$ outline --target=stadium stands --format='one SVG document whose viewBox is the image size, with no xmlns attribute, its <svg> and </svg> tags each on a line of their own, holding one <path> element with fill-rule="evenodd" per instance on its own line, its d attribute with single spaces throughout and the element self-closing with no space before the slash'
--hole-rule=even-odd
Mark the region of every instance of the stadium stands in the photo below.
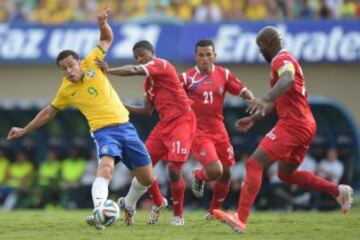
<svg viewBox="0 0 360 240">
<path fill-rule="evenodd" d="M 215 22 L 227 20 L 237 20 L 244 19 L 249 20 L 280 19 L 352 19 L 360 17 L 360 5 L 359 1 L 353 0 L 338 0 L 338 1 L 326 0 L 242 0 L 130 0 L 19 0 L 10 1 L 0 0 L 0 22 L 29 22 L 47 24 L 62 24 L 72 22 L 91 22 L 95 21 L 94 15 L 98 10 L 108 6 L 113 9 L 113 21 L 125 21 L 129 20 L 144 21 L 152 20 L 165 21 L 189 21 L 193 20 L 199 22 Z"/>
</svg>

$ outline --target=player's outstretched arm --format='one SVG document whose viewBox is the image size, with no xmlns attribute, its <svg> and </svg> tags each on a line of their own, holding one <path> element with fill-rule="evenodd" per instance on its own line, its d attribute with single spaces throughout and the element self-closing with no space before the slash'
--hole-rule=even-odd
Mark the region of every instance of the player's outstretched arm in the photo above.
<svg viewBox="0 0 360 240">
<path fill-rule="evenodd" d="M 108 23 L 108 19 L 109 13 L 111 10 L 110 8 L 106 8 L 98 13 L 97 16 L 98 23 L 100 31 L 100 39 L 99 46 L 106 52 L 108 51 L 113 41 L 113 33 L 111 28 L 109 24 Z"/>
<path fill-rule="evenodd" d="M 110 68 L 106 61 L 96 58 L 95 60 L 97 64 L 98 67 L 102 69 L 102 71 L 106 74 L 121 76 L 125 76 L 142 75 L 146 75 L 146 73 L 144 69 L 139 65 L 128 65 L 120 67 Z"/>
<path fill-rule="evenodd" d="M 152 112 L 153 112 L 154 108 L 154 106 L 150 101 L 146 95 L 144 98 L 144 105 L 142 106 L 134 106 L 125 104 L 125 107 L 132 113 L 138 114 L 141 115 L 150 117 Z"/>
<path fill-rule="evenodd" d="M 8 140 L 12 140 L 21 137 L 27 133 L 45 124 L 55 117 L 58 111 L 58 110 L 51 106 L 47 106 L 40 111 L 30 123 L 23 128 L 13 127 L 9 132 L 7 138 Z"/>
</svg>

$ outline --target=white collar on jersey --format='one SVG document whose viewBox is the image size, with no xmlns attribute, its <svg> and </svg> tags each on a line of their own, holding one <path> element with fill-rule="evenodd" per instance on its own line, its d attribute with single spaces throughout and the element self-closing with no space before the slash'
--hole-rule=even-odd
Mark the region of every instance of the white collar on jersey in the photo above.
<svg viewBox="0 0 360 240">
<path fill-rule="evenodd" d="M 201 72 L 197 65 L 196 64 L 195 69 L 197 72 L 198 73 L 200 73 Z M 214 72 L 215 70 L 215 66 L 213 63 L 211 72 Z"/>
</svg>

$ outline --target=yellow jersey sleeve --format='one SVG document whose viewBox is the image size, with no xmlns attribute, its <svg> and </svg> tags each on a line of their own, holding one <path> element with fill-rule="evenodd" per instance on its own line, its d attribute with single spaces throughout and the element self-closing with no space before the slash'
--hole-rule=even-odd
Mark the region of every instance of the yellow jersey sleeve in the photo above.
<svg viewBox="0 0 360 240">
<path fill-rule="evenodd" d="M 65 95 L 62 87 L 60 87 L 55 97 L 51 103 L 51 106 L 58 110 L 61 110 L 66 108 L 69 107 L 69 103 Z"/>
<path fill-rule="evenodd" d="M 96 66 L 96 64 L 95 59 L 98 58 L 102 60 L 105 57 L 106 53 L 99 45 L 91 51 L 82 61 L 82 63 L 86 66 Z"/>
</svg>

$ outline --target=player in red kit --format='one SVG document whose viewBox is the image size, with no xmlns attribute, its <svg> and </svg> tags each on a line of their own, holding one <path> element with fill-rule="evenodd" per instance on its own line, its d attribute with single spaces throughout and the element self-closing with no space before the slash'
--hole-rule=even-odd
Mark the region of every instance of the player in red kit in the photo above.
<svg viewBox="0 0 360 240">
<path fill-rule="evenodd" d="M 339 203 L 343 213 L 348 213 L 351 207 L 353 190 L 349 185 L 338 185 L 316 176 L 310 172 L 296 169 L 302 162 L 305 154 L 308 149 L 311 142 L 316 133 L 316 124 L 307 100 L 307 96 L 303 74 L 300 66 L 297 60 L 288 52 L 283 48 L 280 34 L 276 28 L 267 26 L 259 32 L 256 40 L 261 52 L 264 57 L 271 65 L 271 71 L 270 82 L 271 90 L 263 97 L 250 100 L 247 112 L 253 115 L 238 120 L 236 126 L 240 132 L 246 132 L 253 126 L 256 121 L 264 117 L 266 114 L 275 110 L 278 117 L 278 121 L 274 127 L 263 139 L 258 147 L 245 164 L 247 173 L 242 187 L 239 199 L 238 208 L 236 213 L 226 213 L 219 210 L 214 210 L 214 214 L 216 218 L 232 227 L 236 231 L 241 233 L 246 231 L 246 223 L 255 199 L 261 186 L 263 169 L 275 161 L 279 161 L 278 177 L 283 181 L 289 184 L 295 184 L 314 191 L 322 191 L 326 192 L 335 198 Z"/>
<path fill-rule="evenodd" d="M 195 46 L 195 54 L 196 66 L 181 74 L 180 79 L 184 82 L 184 86 L 188 96 L 194 102 L 192 107 L 197 119 L 197 129 L 192 148 L 192 151 L 197 160 L 202 164 L 203 168 L 194 170 L 193 177 L 192 190 L 195 196 L 199 197 L 203 196 L 205 182 L 210 181 L 216 181 L 214 185 L 212 199 L 206 219 L 210 220 L 213 219 L 212 210 L 220 207 L 226 198 L 230 187 L 230 168 L 235 162 L 233 150 L 229 137 L 224 125 L 223 109 L 224 99 L 227 92 L 233 95 L 242 97 L 244 99 L 249 100 L 253 98 L 252 93 L 236 77 L 230 70 L 214 64 L 216 57 L 214 43 L 210 40 L 199 40 Z"/>
<path fill-rule="evenodd" d="M 185 187 L 185 183 L 181 174 L 182 166 L 188 158 L 191 148 L 196 128 L 196 119 L 191 107 L 192 102 L 187 96 L 174 66 L 164 59 L 156 58 L 154 49 L 150 42 L 146 41 L 140 41 L 134 45 L 133 50 L 135 59 L 141 65 L 133 65 L 114 68 L 109 68 L 106 63 L 102 61 L 97 62 L 104 70 L 110 74 L 122 76 L 141 75 L 146 75 L 145 84 L 145 91 L 144 106 L 126 106 L 130 112 L 141 114 L 150 114 L 154 108 L 159 114 L 160 120 L 152 131 L 145 144 L 148 150 L 154 167 L 159 160 L 165 160 L 169 162 L 168 166 L 169 170 L 170 186 L 173 202 L 173 211 L 174 215 L 170 224 L 177 226 L 184 224 L 183 211 L 183 206 Z M 167 206 L 167 201 L 161 194 L 157 181 L 154 181 L 154 184 L 149 188 L 148 193 L 155 203 L 149 217 L 149 223 L 153 224 L 157 222 L 161 210 Z"/>
</svg>

